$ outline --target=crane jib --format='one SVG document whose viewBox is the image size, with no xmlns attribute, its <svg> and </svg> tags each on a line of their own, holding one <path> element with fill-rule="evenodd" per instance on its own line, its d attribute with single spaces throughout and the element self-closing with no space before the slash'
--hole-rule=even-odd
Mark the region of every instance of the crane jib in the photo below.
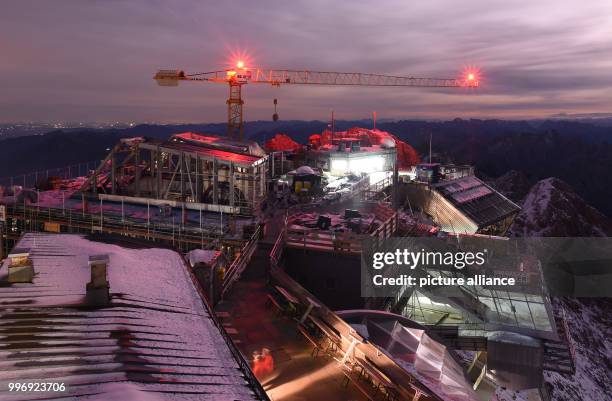
<svg viewBox="0 0 612 401">
<path fill-rule="evenodd" d="M 228 106 L 228 137 L 233 138 L 236 134 L 241 141 L 243 137 L 243 103 L 240 87 L 248 83 L 270 84 L 276 86 L 288 84 L 303 85 L 336 86 L 402 87 L 431 88 L 478 88 L 479 82 L 475 73 L 468 74 L 465 79 L 449 78 L 433 78 L 396 76 L 377 74 L 345 72 L 253 68 L 245 67 L 243 62 L 239 62 L 236 69 L 229 69 L 187 74 L 182 70 L 159 70 L 153 78 L 162 86 L 177 86 L 179 81 L 191 81 L 208 82 L 229 84 L 230 90 L 230 96 L 226 102 Z"/>
</svg>

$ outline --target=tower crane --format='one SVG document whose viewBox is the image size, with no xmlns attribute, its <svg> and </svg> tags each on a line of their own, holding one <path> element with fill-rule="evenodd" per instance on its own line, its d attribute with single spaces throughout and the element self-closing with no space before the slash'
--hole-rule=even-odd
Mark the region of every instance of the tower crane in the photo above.
<svg viewBox="0 0 612 401">
<path fill-rule="evenodd" d="M 365 73 L 339 72 L 258 68 L 247 67 L 244 62 L 238 61 L 235 68 L 213 71 L 187 74 L 182 70 L 159 70 L 154 77 L 158 84 L 162 86 L 177 86 L 179 81 L 187 81 L 221 83 L 229 86 L 229 96 L 226 102 L 228 109 L 228 138 L 235 138 L 237 132 L 239 141 L 243 139 L 243 111 L 244 101 L 242 97 L 242 87 L 248 83 L 267 84 L 277 86 L 289 84 L 331 86 L 353 86 L 445 88 L 475 88 L 479 86 L 478 77 L 473 73 L 467 73 L 463 79 L 449 78 L 426 78 L 395 76 Z"/>
</svg>

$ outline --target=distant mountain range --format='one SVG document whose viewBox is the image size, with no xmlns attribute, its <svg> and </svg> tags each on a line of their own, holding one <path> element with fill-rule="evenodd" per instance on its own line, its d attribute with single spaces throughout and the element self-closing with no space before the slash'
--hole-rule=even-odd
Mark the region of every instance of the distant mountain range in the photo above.
<svg viewBox="0 0 612 401">
<path fill-rule="evenodd" d="M 582 198 L 608 216 L 612 216 L 612 188 L 609 177 L 612 166 L 612 126 L 605 123 L 609 119 L 564 120 L 560 119 L 521 121 L 499 120 L 456 119 L 449 121 L 426 121 L 412 120 L 379 122 L 378 128 L 390 132 L 410 144 L 423 156 L 428 154 L 430 134 L 433 140 L 434 161 L 475 164 L 478 176 L 494 180 L 513 170 L 523 175 L 527 186 L 547 177 L 557 177 L 571 185 Z M 57 130 L 41 135 L 0 139 L 0 177 L 21 174 L 31 171 L 102 159 L 119 138 L 137 136 L 165 138 L 176 132 L 192 131 L 223 135 L 226 131 L 226 124 L 140 125 L 124 129 L 72 129 L 68 131 Z M 311 134 L 319 133 L 329 125 L 324 121 L 257 121 L 245 123 L 245 136 L 261 143 L 281 132 L 304 144 Z M 336 121 L 336 130 L 345 130 L 353 126 L 371 127 L 371 120 Z"/>
</svg>

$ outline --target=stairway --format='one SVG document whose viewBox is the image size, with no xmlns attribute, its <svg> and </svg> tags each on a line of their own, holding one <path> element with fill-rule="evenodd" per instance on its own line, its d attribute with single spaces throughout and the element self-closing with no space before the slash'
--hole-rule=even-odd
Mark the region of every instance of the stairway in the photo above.
<svg viewBox="0 0 612 401">
<path fill-rule="evenodd" d="M 559 315 L 555 315 L 555 319 L 559 341 L 555 341 L 547 340 L 543 342 L 544 353 L 543 368 L 547 370 L 570 374 L 575 373 L 575 365 L 574 354 L 571 342 L 571 338 L 568 332 L 568 327 L 563 316 Z"/>
<path fill-rule="evenodd" d="M 261 241 L 257 244 L 257 248 L 243 273 L 241 278 L 248 279 L 248 280 L 257 278 L 261 279 L 263 278 L 267 279 L 270 263 L 270 253 L 272 248 L 272 244 Z"/>
</svg>

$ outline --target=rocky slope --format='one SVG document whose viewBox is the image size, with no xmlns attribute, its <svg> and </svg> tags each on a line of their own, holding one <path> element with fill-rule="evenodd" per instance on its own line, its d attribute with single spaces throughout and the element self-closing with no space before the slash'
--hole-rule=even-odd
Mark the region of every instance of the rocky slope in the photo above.
<svg viewBox="0 0 612 401">
<path fill-rule="evenodd" d="M 612 223 L 608 217 L 589 205 L 565 182 L 556 178 L 547 178 L 536 183 L 524 199 L 523 208 L 516 218 L 510 230 L 510 235 L 526 237 L 530 236 L 549 237 L 571 237 L 608 236 L 612 231 Z"/>
<path fill-rule="evenodd" d="M 554 372 L 545 372 L 544 377 L 546 391 L 552 401 L 605 401 L 611 399 L 612 387 L 610 380 L 612 353 L 611 337 L 612 318 L 610 314 L 612 307 L 612 300 L 608 298 L 575 299 L 571 298 L 558 298 L 552 300 L 556 314 L 564 316 L 569 327 L 571 345 L 574 349 L 576 371 L 574 375 L 567 375 Z M 526 237 L 557 236 L 607 236 L 612 232 L 610 219 L 588 204 L 566 183 L 556 178 L 548 178 L 535 184 L 524 199 L 523 208 L 512 227 L 512 235 Z M 526 401 L 531 400 L 526 392 L 516 392 L 499 389 L 493 399 L 500 401 Z"/>
<path fill-rule="evenodd" d="M 491 185 L 507 197 L 515 202 L 520 203 L 527 194 L 531 187 L 531 183 L 524 173 L 516 170 L 511 170 L 501 176 L 491 181 Z"/>
<path fill-rule="evenodd" d="M 611 362 L 612 352 L 610 341 L 610 328 L 611 324 L 610 313 L 612 306 L 612 300 L 603 298 L 581 299 L 560 298 L 553 300 L 553 309 L 558 313 L 564 313 L 570 332 L 571 345 L 574 349 L 576 357 L 575 361 L 576 371 L 574 375 L 563 374 L 548 371 L 544 371 L 544 392 L 548 394 L 548 398 L 543 398 L 544 401 L 608 401 L 612 392 L 612 386 L 609 377 L 612 366 Z M 499 388 L 491 401 L 533 401 L 528 391 L 512 391 Z"/>
</svg>

